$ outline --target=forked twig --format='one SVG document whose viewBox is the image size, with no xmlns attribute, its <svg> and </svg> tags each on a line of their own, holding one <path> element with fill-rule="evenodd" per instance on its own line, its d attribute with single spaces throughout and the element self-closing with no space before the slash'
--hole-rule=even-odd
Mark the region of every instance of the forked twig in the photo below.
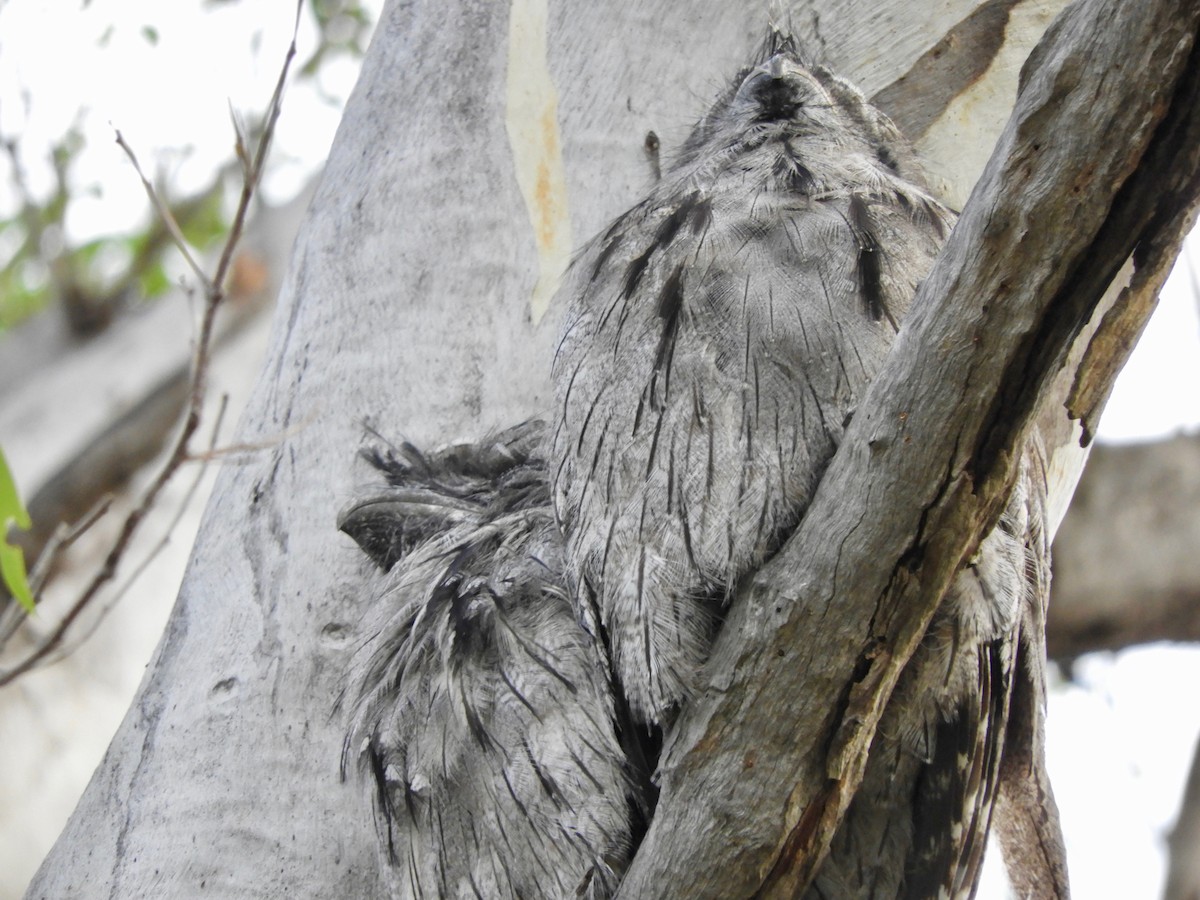
<svg viewBox="0 0 1200 900">
<path fill-rule="evenodd" d="M 118 129 L 116 133 L 116 143 L 125 153 L 131 162 L 144 187 L 151 202 L 175 244 L 204 290 L 206 297 L 211 297 L 215 287 L 192 254 L 182 230 L 173 214 L 144 173 L 133 150 Z"/>
</svg>

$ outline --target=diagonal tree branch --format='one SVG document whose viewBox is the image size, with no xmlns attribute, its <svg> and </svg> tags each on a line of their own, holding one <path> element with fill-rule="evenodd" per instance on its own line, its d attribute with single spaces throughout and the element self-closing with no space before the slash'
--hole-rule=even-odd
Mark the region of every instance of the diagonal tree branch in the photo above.
<svg viewBox="0 0 1200 900">
<path fill-rule="evenodd" d="M 666 752 L 660 806 L 620 896 L 794 896 L 808 883 L 861 779 L 871 737 L 893 687 L 953 575 L 998 516 L 1023 446 L 1072 347 L 1131 254 L 1135 272 L 1077 366 L 1073 407 L 1089 417 L 1099 409 L 1124 352 L 1111 321 L 1148 315 L 1159 280 L 1191 220 L 1200 178 L 1200 67 L 1194 51 L 1200 3 L 1093 0 L 1074 5 L 1056 22 L 1027 64 L 1018 105 L 940 260 L 920 292 L 887 366 L 858 412 L 796 536 L 741 594 L 722 632 L 710 669 L 714 687 L 686 711 Z"/>
</svg>

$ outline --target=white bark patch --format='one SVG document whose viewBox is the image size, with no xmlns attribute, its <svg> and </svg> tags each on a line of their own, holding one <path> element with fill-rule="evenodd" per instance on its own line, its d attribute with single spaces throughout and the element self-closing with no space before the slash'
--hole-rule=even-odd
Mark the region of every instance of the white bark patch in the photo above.
<svg viewBox="0 0 1200 900">
<path fill-rule="evenodd" d="M 1080 446 L 1084 431 L 1077 420 L 1072 420 L 1070 426 L 1074 437 L 1071 441 L 1048 452 L 1048 497 L 1045 526 L 1048 540 L 1053 541 L 1061 524 L 1079 481 L 1091 449 L 1090 443 L 1087 447 Z"/>
<path fill-rule="evenodd" d="M 1091 450 L 1092 444 L 1083 445 L 1084 430 L 1081 421 L 1067 418 L 1065 406 L 1048 412 L 1039 419 L 1039 426 L 1048 447 L 1048 500 L 1046 514 L 1046 528 L 1048 539 L 1053 540 L 1067 512 Z M 1067 369 L 1074 371 L 1106 313 L 1114 306 L 1121 294 L 1132 286 L 1136 268 L 1131 255 L 1111 283 L 1086 328 L 1071 350 Z M 1062 439 L 1063 430 L 1069 432 L 1070 439 Z"/>
<path fill-rule="evenodd" d="M 539 274 L 530 302 L 532 322 L 536 325 L 543 316 L 569 262 L 571 249 L 569 210 L 557 112 L 558 96 L 547 63 L 547 0 L 513 0 L 510 11 L 506 100 L 506 125 L 518 183 L 530 217 L 538 252 Z"/>
<path fill-rule="evenodd" d="M 1131 288 L 1135 271 L 1134 261 L 1131 255 L 1112 281 L 1087 326 L 1072 346 L 1064 372 L 1058 377 L 1063 387 L 1052 392 L 1052 399 L 1039 416 L 1037 427 L 1047 448 L 1047 472 L 1048 494 L 1045 523 L 1047 537 L 1052 543 L 1068 510 L 1091 450 L 1092 444 L 1083 445 L 1084 430 L 1080 420 L 1070 418 L 1067 409 L 1070 403 L 1066 380 L 1069 371 L 1071 380 L 1102 320 L 1118 301 L 1124 291 Z"/>
<path fill-rule="evenodd" d="M 991 142 L 976 140 L 978 134 L 998 135 L 1003 128 L 1016 98 L 1019 72 L 1030 51 L 1059 12 L 1067 5 L 1066 0 L 1027 0 L 1013 7 L 1001 46 L 984 74 L 958 96 L 917 143 L 917 151 L 932 173 L 955 172 L 953 179 L 931 175 L 935 192 L 954 209 L 962 209 L 970 192 L 991 155 Z"/>
</svg>

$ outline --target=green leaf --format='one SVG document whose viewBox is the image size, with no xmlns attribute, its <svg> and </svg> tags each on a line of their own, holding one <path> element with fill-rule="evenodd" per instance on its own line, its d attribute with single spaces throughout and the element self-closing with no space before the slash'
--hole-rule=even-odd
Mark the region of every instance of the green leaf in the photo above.
<svg viewBox="0 0 1200 900">
<path fill-rule="evenodd" d="M 44 286 L 34 290 L 28 289 L 19 274 L 11 271 L 0 272 L 0 333 L 37 312 L 45 306 L 49 296 L 48 290 Z"/>
<path fill-rule="evenodd" d="M 28 513 L 19 499 L 15 484 L 2 449 L 0 449 L 0 520 L 6 531 L 10 522 L 25 531 L 31 527 L 31 521 Z"/>
<path fill-rule="evenodd" d="M 28 581 L 22 550 L 18 547 L 5 543 L 0 543 L 0 575 L 11 594 L 27 612 L 32 613 L 35 608 L 35 603 Z"/>
<path fill-rule="evenodd" d="M 223 204 L 224 195 L 219 182 L 207 195 L 200 199 L 200 203 L 188 211 L 188 215 L 178 223 L 184 237 L 191 246 L 203 249 L 228 233 L 229 226 Z"/>
<path fill-rule="evenodd" d="M 143 38 L 152 46 L 157 46 L 159 39 L 159 33 L 157 29 L 150 25 L 144 25 L 141 31 Z"/>
<path fill-rule="evenodd" d="M 30 517 L 19 497 L 4 454 L 0 449 L 0 576 L 11 594 L 28 612 L 33 612 L 35 604 L 28 581 L 22 549 L 8 543 L 7 537 L 10 525 L 26 531 L 31 527 Z"/>
<path fill-rule="evenodd" d="M 148 267 L 138 275 L 138 279 L 143 297 L 148 298 L 157 297 L 169 290 L 172 284 L 162 263 L 157 263 Z"/>
</svg>

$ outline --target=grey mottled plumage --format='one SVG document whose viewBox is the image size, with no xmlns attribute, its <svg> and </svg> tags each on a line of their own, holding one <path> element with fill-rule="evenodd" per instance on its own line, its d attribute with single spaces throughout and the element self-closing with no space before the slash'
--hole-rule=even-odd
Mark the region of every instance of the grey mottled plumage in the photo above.
<svg viewBox="0 0 1200 900">
<path fill-rule="evenodd" d="M 343 763 L 356 762 L 372 782 L 393 897 L 609 897 L 630 853 L 631 787 L 614 728 L 611 690 L 593 646 L 576 623 L 562 580 L 561 541 L 549 508 L 545 467 L 530 451 L 542 430 L 532 422 L 486 443 L 458 446 L 428 457 L 408 445 L 374 460 L 391 484 L 367 489 L 343 512 L 341 525 L 387 572 L 363 628 L 365 642 L 353 661 L 348 692 L 351 722 Z"/>
<path fill-rule="evenodd" d="M 953 214 L 929 195 L 896 128 L 850 85 L 823 69 L 802 64 L 789 40 L 773 32 L 760 54 L 708 111 L 651 194 L 584 247 L 564 282 L 565 326 L 554 364 L 557 406 L 549 435 L 530 423 L 492 441 L 425 456 L 409 446 L 376 461 L 391 483 L 359 496 L 343 516 L 343 527 L 388 573 L 368 619 L 348 690 L 351 724 L 345 753 L 372 776 L 395 896 L 604 897 L 614 891 L 652 802 L 642 783 L 655 753 L 651 736 L 699 686 L 713 634 L 741 579 L 774 553 L 799 522 L 854 410 L 882 365 L 915 293 L 953 223 Z M 964 897 L 973 893 L 995 809 L 1006 852 L 1048 876 L 1030 896 L 1066 896 L 1057 823 L 1041 763 L 1042 627 L 1048 552 L 1042 526 L 1045 483 L 1041 458 L 1032 447 L 1003 518 L 953 585 L 884 715 L 861 788 L 808 895 L 827 898 Z"/>
<path fill-rule="evenodd" d="M 555 507 L 565 535 L 568 577 L 587 627 L 607 648 L 615 675 L 636 716 L 665 725 L 696 687 L 720 615 L 743 577 L 775 551 L 798 523 L 854 409 L 880 368 L 918 287 L 955 219 L 926 189 L 895 126 L 846 82 L 799 59 L 789 40 L 776 34 L 696 127 L 675 163 L 652 193 L 588 245 L 569 275 L 564 335 L 554 365 L 558 414 L 552 452 Z M 1035 693 L 1041 690 L 1040 632 L 1025 634 L 1045 600 L 1046 549 L 1040 528 L 1045 484 L 1029 461 L 1003 519 L 953 586 L 882 721 L 864 783 L 810 892 L 825 898 L 970 896 L 975 890 L 1008 744 L 1035 744 L 1041 732 L 1013 736 L 1009 723 L 1014 687 L 1028 677 Z M 1045 779 L 1048 807 L 1009 810 L 1034 826 L 1046 847 L 1060 841 Z M 1045 869 L 1059 866 L 1045 896 L 1066 894 L 1059 856 L 1049 847 Z M 1040 729 L 1040 707 L 1023 724 Z"/>
<path fill-rule="evenodd" d="M 567 540 L 569 575 L 610 645 L 614 669 L 636 713 L 657 723 L 692 692 L 720 611 L 741 576 L 762 562 L 795 527 L 851 415 L 893 344 L 897 326 L 947 233 L 953 216 L 912 178 L 899 134 L 855 89 L 821 68 L 807 69 L 778 40 L 718 101 L 690 136 L 676 164 L 653 192 L 589 245 L 568 275 L 566 326 L 554 367 L 559 419 L 553 445 L 555 505 Z"/>
</svg>

